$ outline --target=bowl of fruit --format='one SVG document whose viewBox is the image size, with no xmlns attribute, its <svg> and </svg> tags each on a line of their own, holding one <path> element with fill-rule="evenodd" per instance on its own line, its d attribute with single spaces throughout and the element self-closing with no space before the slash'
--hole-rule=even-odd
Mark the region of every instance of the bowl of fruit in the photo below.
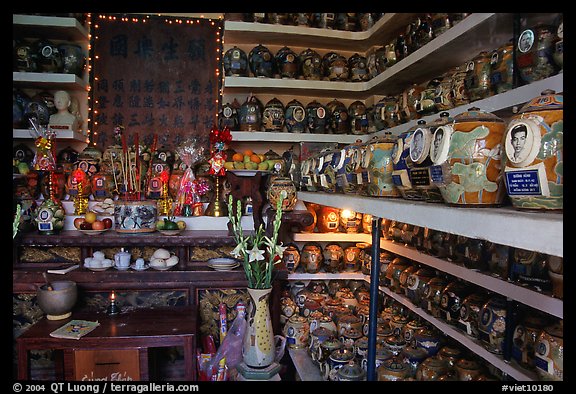
<svg viewBox="0 0 576 394">
<path fill-rule="evenodd" d="M 160 232 L 161 234 L 166 235 L 177 235 L 186 229 L 186 222 L 183 220 L 176 220 L 176 216 L 168 216 L 161 220 L 156 221 L 156 230 Z"/>
<path fill-rule="evenodd" d="M 84 216 L 80 216 L 74 219 L 74 227 L 78 230 L 86 234 L 93 235 L 102 233 L 112 228 L 113 222 L 111 218 L 107 217 L 103 218 L 99 218 L 96 212 L 88 211 Z"/>
<path fill-rule="evenodd" d="M 232 155 L 229 160 L 224 163 L 224 167 L 229 171 L 239 176 L 250 176 L 254 175 L 258 172 L 267 173 L 274 169 L 275 161 L 266 159 L 265 155 L 254 153 L 252 150 L 248 149 L 243 152 L 236 152 Z"/>
</svg>

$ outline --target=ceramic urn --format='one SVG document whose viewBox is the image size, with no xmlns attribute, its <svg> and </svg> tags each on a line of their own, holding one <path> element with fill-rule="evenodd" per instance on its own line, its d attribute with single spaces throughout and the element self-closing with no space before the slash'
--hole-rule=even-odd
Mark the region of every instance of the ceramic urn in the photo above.
<svg viewBox="0 0 576 394">
<path fill-rule="evenodd" d="M 435 157 L 437 162 L 447 161 L 449 166 L 448 172 L 444 177 L 444 185 L 439 187 L 445 203 L 457 206 L 478 207 L 501 206 L 506 196 L 503 177 L 503 169 L 501 159 L 503 147 L 503 137 L 506 125 L 502 119 L 491 113 L 475 108 L 470 108 L 469 110 L 455 116 L 453 124 L 443 126 L 444 133 L 442 145 L 449 142 L 448 152 L 440 148 L 440 154 Z"/>
<path fill-rule="evenodd" d="M 505 176 L 506 190 L 514 207 L 518 209 L 548 211 L 561 211 L 563 207 L 563 95 L 550 90 L 544 90 L 541 95 L 527 102 L 508 124 L 502 143 L 504 150 L 502 157 Z"/>
</svg>

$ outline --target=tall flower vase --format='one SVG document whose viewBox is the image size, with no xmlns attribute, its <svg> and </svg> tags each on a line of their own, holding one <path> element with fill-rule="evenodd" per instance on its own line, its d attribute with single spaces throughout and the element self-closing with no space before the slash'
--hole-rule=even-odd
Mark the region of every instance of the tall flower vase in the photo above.
<svg viewBox="0 0 576 394">
<path fill-rule="evenodd" d="M 262 289 L 247 288 L 251 301 L 248 311 L 248 324 L 244 338 L 242 351 L 244 363 L 248 366 L 254 368 L 263 368 L 272 364 L 275 360 L 275 348 L 274 337 L 269 306 L 269 299 L 272 288 Z"/>
</svg>

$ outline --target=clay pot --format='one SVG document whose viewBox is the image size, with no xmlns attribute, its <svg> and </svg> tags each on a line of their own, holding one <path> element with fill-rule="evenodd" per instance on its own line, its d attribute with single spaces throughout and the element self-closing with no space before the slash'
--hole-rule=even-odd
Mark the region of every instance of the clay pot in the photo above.
<svg viewBox="0 0 576 394">
<path fill-rule="evenodd" d="M 226 51 L 223 58 L 223 64 L 225 76 L 248 76 L 248 57 L 244 51 L 238 47 L 234 46 Z"/>
<path fill-rule="evenodd" d="M 358 363 L 352 360 L 345 365 L 340 368 L 337 372 L 335 381 L 362 381 L 366 380 L 366 373 L 361 367 Z"/>
<path fill-rule="evenodd" d="M 359 82 L 368 81 L 369 77 L 366 57 L 359 54 L 355 52 L 348 60 L 348 67 L 350 71 L 350 81 L 355 82 Z"/>
<path fill-rule="evenodd" d="M 440 377 L 448 373 L 449 369 L 448 365 L 446 361 L 438 357 L 429 357 L 420 363 L 417 369 L 416 374 L 416 380 L 421 381 L 434 381 L 439 380 Z"/>
<path fill-rule="evenodd" d="M 508 42 L 492 52 L 490 58 L 490 64 L 491 68 L 490 75 L 490 86 L 493 94 L 500 94 L 512 89 L 514 87 L 513 80 L 513 70 L 514 66 L 513 61 L 513 42 Z"/>
<path fill-rule="evenodd" d="M 563 339 L 563 321 L 558 322 L 560 323 L 545 328 L 539 335 L 535 347 L 535 359 L 534 361 L 538 375 L 543 380 L 563 381 L 563 356 L 564 352 Z"/>
<path fill-rule="evenodd" d="M 285 266 L 289 273 L 294 273 L 298 267 L 300 263 L 300 252 L 297 246 L 293 244 L 289 244 L 284 251 L 283 254 L 282 260 Z"/>
<path fill-rule="evenodd" d="M 259 100 L 254 96 L 250 94 L 240 108 L 238 113 L 240 129 L 242 131 L 260 131 L 262 123 L 262 106 Z"/>
<path fill-rule="evenodd" d="M 427 328 L 419 330 L 414 334 L 415 346 L 422 348 L 427 352 L 428 356 L 435 356 L 439 352 L 441 345 L 441 340 L 440 336 L 433 331 Z"/>
<path fill-rule="evenodd" d="M 460 318 L 458 321 L 458 326 L 468 335 L 475 338 L 479 337 L 478 324 L 481 310 L 488 299 L 488 295 L 483 292 L 475 292 L 465 297 L 460 308 Z"/>
<path fill-rule="evenodd" d="M 477 55 L 468 63 L 466 68 L 465 87 L 467 91 L 469 99 L 472 101 L 480 100 L 489 96 L 491 92 L 490 75 L 491 77 L 491 57 L 487 51 L 482 51 Z"/>
<path fill-rule="evenodd" d="M 301 253 L 301 263 L 307 273 L 315 273 L 319 272 L 322 266 L 323 258 L 322 250 L 319 244 L 313 243 L 306 243 L 303 247 Z"/>
<path fill-rule="evenodd" d="M 283 131 L 284 125 L 284 107 L 281 101 L 276 98 L 273 98 L 265 105 L 262 118 L 263 120 L 264 131 L 277 132 Z"/>
<path fill-rule="evenodd" d="M 276 70 L 275 58 L 268 48 L 260 44 L 251 50 L 248 55 L 248 59 L 249 67 L 255 77 L 263 77 L 272 78 Z"/>
<path fill-rule="evenodd" d="M 424 283 L 422 306 L 433 316 L 438 317 L 440 308 L 441 296 L 443 290 L 447 284 L 447 281 L 442 277 L 437 276 L 432 278 L 425 284 Z"/>
<path fill-rule="evenodd" d="M 512 357 L 519 363 L 526 368 L 531 369 L 535 368 L 534 358 L 535 356 L 535 348 L 538 337 L 542 331 L 547 325 L 547 318 L 542 314 L 533 314 L 529 313 L 515 327 L 513 336 Z"/>
<path fill-rule="evenodd" d="M 299 56 L 300 74 L 307 80 L 318 80 L 322 79 L 322 57 L 315 51 L 309 48 L 300 53 Z"/>
<path fill-rule="evenodd" d="M 458 379 L 461 381 L 469 381 L 476 380 L 483 372 L 481 364 L 474 360 L 470 359 L 463 358 L 458 360 L 455 364 L 455 369 L 457 373 Z"/>
<path fill-rule="evenodd" d="M 331 352 L 328 358 L 327 363 L 327 370 L 324 376 L 326 380 L 333 381 L 337 381 L 337 374 L 339 369 L 346 365 L 354 359 L 354 352 L 350 349 L 344 348 L 340 348 Z"/>
<path fill-rule="evenodd" d="M 514 208 L 526 210 L 559 211 L 563 210 L 563 146 L 562 142 L 563 128 L 563 95 L 547 89 L 539 97 L 535 97 L 523 106 L 518 114 L 514 116 L 507 126 L 502 143 L 504 150 L 502 161 L 505 171 L 506 190 Z"/>
<path fill-rule="evenodd" d="M 306 131 L 306 122 L 307 124 L 306 113 L 304 107 L 299 101 L 294 99 L 289 102 L 286 106 L 284 115 L 286 128 L 288 132 L 295 133 L 302 133 Z"/>
<path fill-rule="evenodd" d="M 452 126 L 443 126 L 444 131 L 451 135 L 449 139 L 450 143 L 448 152 L 445 157 L 437 157 L 438 161 L 449 160 L 449 171 L 444 178 L 445 185 L 439 187 L 445 203 L 460 206 L 501 206 L 506 195 L 503 179 L 503 172 L 501 157 L 505 125 L 502 119 L 490 113 L 474 108 L 468 110 L 454 117 L 454 122 Z"/>
<path fill-rule="evenodd" d="M 293 315 L 284 326 L 284 334 L 286 338 L 286 342 L 288 347 L 292 349 L 297 349 L 304 348 L 308 346 L 309 336 L 309 324 L 306 318 L 302 316 L 298 315 Z"/>
<path fill-rule="evenodd" d="M 399 197 L 402 195 L 394 184 L 393 177 L 393 157 L 392 157 L 395 140 L 390 136 L 384 136 L 383 138 L 379 138 L 369 143 L 368 147 L 371 151 L 370 160 L 368 164 L 368 170 L 370 182 L 366 188 L 366 194 L 370 196 L 383 197 Z M 368 233 L 371 231 L 363 231 Z"/>
<path fill-rule="evenodd" d="M 290 177 L 277 176 L 272 179 L 268 185 L 267 196 L 269 202 L 272 208 L 275 209 L 282 196 L 284 198 L 281 205 L 281 211 L 292 211 L 296 204 L 297 200 L 296 196 L 297 190 L 296 186 Z"/>
<path fill-rule="evenodd" d="M 552 26 L 541 24 L 523 30 L 520 34 L 515 48 L 516 56 L 516 62 L 518 66 L 518 71 L 523 81 L 529 83 L 547 78 L 557 73 L 558 68 L 554 60 L 554 55 L 558 38 L 556 34 L 556 29 Z"/>
<path fill-rule="evenodd" d="M 315 100 L 314 100 L 306 106 L 306 124 L 307 130 L 311 133 L 326 133 L 328 126 L 328 116 L 327 109 L 322 104 Z"/>
<path fill-rule="evenodd" d="M 472 286 L 459 280 L 455 280 L 451 282 L 443 289 L 440 300 L 440 307 L 441 315 L 449 324 L 456 325 L 460 317 L 460 310 L 463 300 L 473 291 Z"/>
<path fill-rule="evenodd" d="M 480 311 L 480 314 L 478 322 L 479 338 L 484 342 L 486 349 L 495 354 L 502 354 L 504 349 L 503 350 L 506 322 L 506 300 L 500 296 L 494 296 L 486 302 Z"/>
<path fill-rule="evenodd" d="M 326 271 L 329 272 L 336 273 L 341 271 L 343 267 L 343 262 L 344 252 L 342 248 L 339 244 L 335 243 L 330 243 L 325 246 L 323 252 L 323 259 L 325 266 Z"/>
<path fill-rule="evenodd" d="M 318 216 L 317 227 L 320 233 L 333 233 L 339 231 L 339 217 L 340 209 L 338 208 L 326 206 L 322 206 L 318 212 Z"/>
<path fill-rule="evenodd" d="M 297 77 L 299 72 L 300 65 L 299 64 L 299 58 L 296 53 L 286 46 L 285 46 L 276 52 L 275 58 L 276 66 L 281 78 L 293 79 Z"/>
<path fill-rule="evenodd" d="M 398 357 L 393 357 L 389 359 L 384 361 L 377 369 L 378 381 L 402 381 L 410 375 L 410 371 L 405 363 Z"/>
</svg>

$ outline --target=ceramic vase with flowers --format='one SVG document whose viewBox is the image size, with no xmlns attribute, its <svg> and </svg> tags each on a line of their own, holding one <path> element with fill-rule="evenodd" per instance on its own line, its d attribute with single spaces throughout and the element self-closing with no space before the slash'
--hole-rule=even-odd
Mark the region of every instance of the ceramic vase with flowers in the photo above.
<svg viewBox="0 0 576 394">
<path fill-rule="evenodd" d="M 275 265 L 280 263 L 285 247 L 278 243 L 278 235 L 282 220 L 282 205 L 285 198 L 278 198 L 276 206 L 276 211 L 273 223 L 273 229 L 270 238 L 266 233 L 262 223 L 255 232 L 245 235 L 241 225 L 242 211 L 241 201 L 237 199 L 236 204 L 230 194 L 228 201 L 228 215 L 230 222 L 233 236 L 237 246 L 230 254 L 242 261 L 248 284 L 248 291 L 250 298 L 250 304 L 247 315 L 248 321 L 247 327 L 243 342 L 242 353 L 244 363 L 248 366 L 254 368 L 263 368 L 272 364 L 275 360 L 275 345 L 269 305 L 269 299 L 272 288 L 272 278 Z"/>
</svg>

